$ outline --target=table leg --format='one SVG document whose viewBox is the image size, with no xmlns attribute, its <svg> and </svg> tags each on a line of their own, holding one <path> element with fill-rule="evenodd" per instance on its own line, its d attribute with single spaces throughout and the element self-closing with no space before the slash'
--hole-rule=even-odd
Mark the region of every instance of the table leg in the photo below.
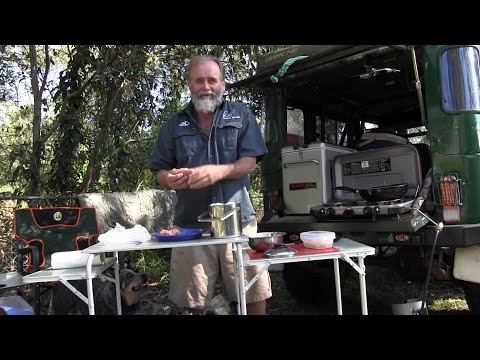
<svg viewBox="0 0 480 360">
<path fill-rule="evenodd" d="M 339 265 L 339 261 L 338 257 L 333 259 L 334 263 L 334 268 L 335 282 L 336 298 L 337 308 L 337 312 L 338 316 L 343 314 L 342 305 L 342 297 L 341 293 L 340 276 Z"/>
<path fill-rule="evenodd" d="M 237 245 L 236 243 L 232 245 L 236 247 L 236 249 L 234 252 L 235 263 L 234 272 L 235 270 L 234 276 L 234 280 L 236 295 L 237 304 L 236 313 L 240 315 L 241 310 L 240 299 L 239 276 L 239 262 L 236 253 L 238 250 L 238 243 Z"/>
<path fill-rule="evenodd" d="M 244 275 L 243 255 L 242 244 L 240 243 L 236 243 L 236 251 L 237 267 L 236 265 L 238 280 L 238 299 L 240 310 L 239 315 L 247 315 L 246 302 L 245 280 Z"/>
<path fill-rule="evenodd" d="M 94 302 L 93 286 L 92 269 L 93 260 L 95 255 L 93 254 L 89 254 L 87 261 L 86 268 L 86 273 L 87 291 L 88 303 L 89 315 L 95 315 Z"/>
<path fill-rule="evenodd" d="M 364 263 L 364 258 L 359 256 L 358 260 L 359 266 L 362 271 L 359 274 L 360 291 L 361 303 L 362 315 L 368 315 L 367 299 L 366 288 L 366 271 Z"/>
<path fill-rule="evenodd" d="M 118 315 L 122 315 L 121 297 L 120 280 L 119 269 L 119 265 L 118 258 L 119 260 L 118 252 L 114 252 L 115 257 L 114 270 L 115 281 L 116 293 L 117 309 L 117 313 Z"/>
</svg>

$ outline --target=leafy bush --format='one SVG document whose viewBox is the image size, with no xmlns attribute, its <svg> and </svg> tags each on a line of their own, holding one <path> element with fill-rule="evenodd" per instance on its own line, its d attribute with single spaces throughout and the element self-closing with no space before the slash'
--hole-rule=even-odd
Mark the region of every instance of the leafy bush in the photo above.
<svg viewBox="0 0 480 360">
<path fill-rule="evenodd" d="M 164 249 L 162 250 L 154 250 L 134 251 L 130 253 L 132 259 L 140 271 L 148 274 L 149 278 L 149 283 L 157 282 L 161 284 L 167 284 L 169 281 L 169 275 L 170 257 L 171 249 Z"/>
</svg>

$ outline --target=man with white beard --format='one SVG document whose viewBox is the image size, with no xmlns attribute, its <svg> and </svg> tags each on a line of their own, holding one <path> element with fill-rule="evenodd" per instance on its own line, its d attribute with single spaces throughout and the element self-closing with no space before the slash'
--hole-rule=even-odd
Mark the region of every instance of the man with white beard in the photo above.
<svg viewBox="0 0 480 360">
<path fill-rule="evenodd" d="M 162 128 L 157 138 L 148 168 L 156 172 L 156 178 L 160 186 L 175 190 L 177 195 L 174 224 L 181 228 L 197 228 L 210 224 L 197 222 L 197 217 L 208 210 L 211 203 L 240 202 L 243 233 L 247 235 L 257 231 L 256 215 L 248 192 L 250 188 L 250 179 L 249 175 L 267 152 L 260 130 L 251 111 L 244 104 L 223 100 L 223 94 L 225 87 L 225 71 L 221 60 L 212 56 L 197 56 L 190 61 L 185 72 L 191 95 L 191 101 L 185 109 L 173 115 Z M 205 312 L 215 294 L 215 284 L 219 274 L 222 275 L 228 299 L 232 302 L 237 300 L 234 281 L 234 262 L 232 252 L 232 244 L 206 246 L 173 248 L 171 259 L 169 297 L 176 305 L 185 308 L 187 314 L 200 314 Z M 262 315 L 266 313 L 266 299 L 272 296 L 269 273 L 264 271 L 262 275 L 246 294 L 248 315 Z M 249 266 L 246 271 L 246 277 L 249 281 L 259 270 Z"/>
</svg>

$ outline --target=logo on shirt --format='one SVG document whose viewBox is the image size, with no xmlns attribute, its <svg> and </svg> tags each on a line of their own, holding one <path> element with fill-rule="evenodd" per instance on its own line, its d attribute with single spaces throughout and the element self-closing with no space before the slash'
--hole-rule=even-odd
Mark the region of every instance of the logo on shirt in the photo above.
<svg viewBox="0 0 480 360">
<path fill-rule="evenodd" d="M 232 110 L 232 112 L 224 111 L 223 114 L 223 119 L 236 119 L 240 118 L 240 116 L 236 110 Z"/>
<path fill-rule="evenodd" d="M 189 126 L 190 124 L 189 122 L 185 120 L 186 121 L 184 121 L 177 126 L 182 127 Z"/>
</svg>

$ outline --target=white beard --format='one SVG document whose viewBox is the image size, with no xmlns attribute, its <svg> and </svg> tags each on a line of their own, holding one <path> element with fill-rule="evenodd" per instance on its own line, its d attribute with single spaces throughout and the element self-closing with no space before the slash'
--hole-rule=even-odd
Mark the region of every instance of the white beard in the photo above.
<svg viewBox="0 0 480 360">
<path fill-rule="evenodd" d="M 192 95 L 191 99 L 193 104 L 195 108 L 198 112 L 207 113 L 213 113 L 220 104 L 222 103 L 223 99 L 222 93 L 217 94 L 219 95 L 213 96 L 215 97 L 211 99 L 209 98 L 203 98 Z"/>
</svg>

